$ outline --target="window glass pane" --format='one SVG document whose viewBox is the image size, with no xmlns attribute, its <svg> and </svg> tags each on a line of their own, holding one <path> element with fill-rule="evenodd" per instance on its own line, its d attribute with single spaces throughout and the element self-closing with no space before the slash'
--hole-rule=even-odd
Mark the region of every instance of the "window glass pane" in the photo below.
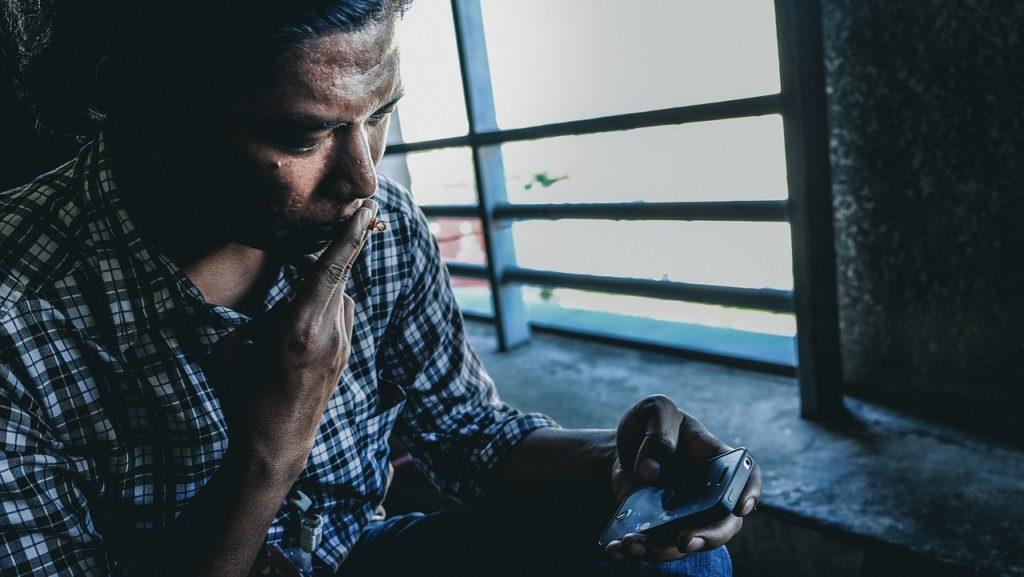
<svg viewBox="0 0 1024 577">
<path fill-rule="evenodd" d="M 788 195 L 783 127 L 780 115 L 769 115 L 699 123 L 510 143 L 502 146 L 510 202 L 531 203 L 614 202 L 644 201 L 659 202 L 786 199 Z"/>
<path fill-rule="evenodd" d="M 399 106 L 397 122 L 392 122 L 392 132 L 401 131 L 402 141 L 411 142 L 467 134 L 468 126 L 450 3 L 436 0 L 415 1 L 402 20 L 399 29 L 399 39 L 401 54 L 401 74 L 406 93 Z M 393 134 L 391 142 L 400 141 Z"/>
<path fill-rule="evenodd" d="M 476 190 L 471 151 L 467 148 L 449 148 L 405 154 L 385 156 L 378 167 L 380 172 L 398 181 L 409 189 L 419 205 L 476 205 Z"/>
<path fill-rule="evenodd" d="M 580 330 L 657 344 L 673 346 L 795 367 L 795 320 L 792 314 L 777 314 L 750 310 L 568 289 L 526 286 L 522 292 L 529 320 L 545 325 Z"/>
<path fill-rule="evenodd" d="M 645 221 L 560 220 L 556 221 L 526 221 L 513 224 L 513 234 L 518 263 L 522 267 L 593 275 L 652 279 L 703 284 L 756 288 L 792 289 L 792 275 L 789 224 L 784 223 Z"/>
<path fill-rule="evenodd" d="M 430 229 L 437 240 L 440 248 L 442 259 L 446 262 L 454 262 L 470 264 L 486 264 L 486 255 L 482 233 L 482 226 L 480 220 L 475 218 L 446 218 L 428 218 Z"/>
<path fill-rule="evenodd" d="M 377 172 L 396 181 L 407 189 L 411 190 L 409 169 L 406 160 L 406 155 L 392 154 L 394 155 L 385 155 L 381 160 L 376 167 Z"/>
<path fill-rule="evenodd" d="M 777 93 L 780 87 L 773 2 L 762 0 L 645 0 L 639 3 L 616 0 L 481 0 L 498 122 L 502 127 L 515 127 Z"/>
<path fill-rule="evenodd" d="M 453 291 L 460 309 L 465 312 L 493 316 L 493 305 L 488 281 L 452 276 L 451 280 Z"/>
</svg>

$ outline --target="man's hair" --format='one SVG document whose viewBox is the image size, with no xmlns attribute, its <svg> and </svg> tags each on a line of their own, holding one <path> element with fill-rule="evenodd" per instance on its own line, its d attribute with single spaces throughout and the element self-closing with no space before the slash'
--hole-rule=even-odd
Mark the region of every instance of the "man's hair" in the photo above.
<svg viewBox="0 0 1024 577">
<path fill-rule="evenodd" d="M 357 31 L 406 10 L 411 0 L 0 0 L 0 50 L 5 60 L 2 66 L 15 81 L 20 95 L 38 117 L 38 124 L 62 134 L 89 134 L 109 116 L 134 119 L 160 113 L 165 119 L 186 116 L 202 101 L 259 83 L 275 60 L 294 50 L 304 50 L 313 40 L 332 33 Z M 101 104 L 95 75 L 96 63 L 109 56 L 122 90 Z"/>
</svg>

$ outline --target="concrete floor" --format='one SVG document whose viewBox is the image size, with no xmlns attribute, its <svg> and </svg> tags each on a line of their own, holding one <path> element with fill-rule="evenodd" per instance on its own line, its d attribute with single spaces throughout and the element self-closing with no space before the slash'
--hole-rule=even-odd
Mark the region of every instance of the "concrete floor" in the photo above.
<svg viewBox="0 0 1024 577">
<path fill-rule="evenodd" d="M 889 409 L 847 398 L 849 418 L 841 424 L 827 425 L 801 420 L 795 380 L 550 335 L 535 335 L 531 344 L 507 353 L 498 353 L 492 325 L 470 321 L 468 333 L 507 402 L 526 411 L 543 411 L 568 427 L 613 427 L 629 405 L 649 394 L 665 393 L 732 446 L 746 445 L 761 464 L 765 478 L 763 506 L 732 545 L 737 575 L 827 575 L 831 577 L 870 575 L 1024 575 L 1024 450 L 914 418 Z"/>
</svg>

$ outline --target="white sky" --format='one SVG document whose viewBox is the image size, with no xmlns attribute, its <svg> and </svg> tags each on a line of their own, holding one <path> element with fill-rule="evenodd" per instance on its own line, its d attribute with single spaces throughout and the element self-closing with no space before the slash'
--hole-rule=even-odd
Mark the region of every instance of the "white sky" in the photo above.
<svg viewBox="0 0 1024 577">
<path fill-rule="evenodd" d="M 505 128 L 732 99 L 779 92 L 779 81 L 773 3 L 766 0 L 527 0 L 481 0 L 498 121 Z M 403 69 L 408 95 L 402 104 L 403 130 L 407 142 L 464 134 L 467 129 L 449 0 L 416 0 L 403 22 L 401 34 Z"/>
</svg>

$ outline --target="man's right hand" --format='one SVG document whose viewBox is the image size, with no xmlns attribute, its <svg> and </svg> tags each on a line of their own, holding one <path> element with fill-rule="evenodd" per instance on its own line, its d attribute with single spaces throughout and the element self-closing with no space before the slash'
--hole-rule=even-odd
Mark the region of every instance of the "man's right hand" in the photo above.
<svg viewBox="0 0 1024 577">
<path fill-rule="evenodd" d="M 378 206 L 368 199 L 349 221 L 346 230 L 316 259 L 311 256 L 294 300 L 277 305 L 267 316 L 253 321 L 222 339 L 204 370 L 217 390 L 228 425 L 229 448 L 218 469 L 177 520 L 163 545 L 139 575 L 246 576 L 276 513 L 308 459 L 322 416 L 349 359 L 355 303 L 343 292 Z"/>
<path fill-rule="evenodd" d="M 253 467 L 290 483 L 302 470 L 312 447 L 322 416 L 348 362 L 353 325 L 354 303 L 344 290 L 352 268 L 361 250 L 377 211 L 377 204 L 367 199 L 349 221 L 345 232 L 324 251 L 319 258 L 309 257 L 303 281 L 294 299 L 276 308 L 264 319 L 253 321 L 225 338 L 216 360 L 223 383 L 217 383 L 227 419 L 232 447 L 243 450 Z"/>
</svg>

